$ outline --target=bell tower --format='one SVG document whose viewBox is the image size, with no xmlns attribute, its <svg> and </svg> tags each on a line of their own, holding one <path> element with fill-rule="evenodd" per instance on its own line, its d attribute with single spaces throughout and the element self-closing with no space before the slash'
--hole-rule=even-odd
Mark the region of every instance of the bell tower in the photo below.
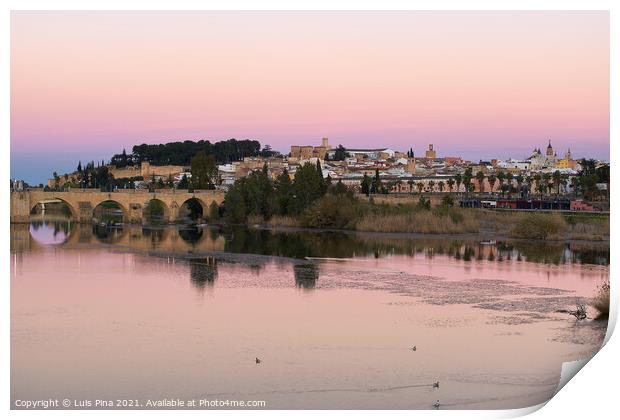
<svg viewBox="0 0 620 420">
<path fill-rule="evenodd" d="M 548 145 L 548 146 L 546 150 L 546 154 L 548 157 L 552 157 L 554 156 L 554 152 L 552 147 L 551 144 L 550 139 Z"/>
</svg>

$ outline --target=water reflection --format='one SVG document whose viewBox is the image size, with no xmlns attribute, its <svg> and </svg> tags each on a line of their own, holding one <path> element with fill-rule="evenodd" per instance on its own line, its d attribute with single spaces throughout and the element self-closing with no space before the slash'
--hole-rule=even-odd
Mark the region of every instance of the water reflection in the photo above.
<svg viewBox="0 0 620 420">
<path fill-rule="evenodd" d="M 554 242 L 507 240 L 494 243 L 482 242 L 476 238 L 412 237 L 365 234 L 352 234 L 341 232 L 297 231 L 274 231 L 234 227 L 230 228 L 171 226 L 153 227 L 130 225 L 95 224 L 91 226 L 59 221 L 45 221 L 39 220 L 27 225 L 11 224 L 11 238 L 18 237 L 20 229 L 26 229 L 25 235 L 30 237 L 38 244 L 70 247 L 76 243 L 87 244 L 103 243 L 141 251 L 155 250 L 177 254 L 190 254 L 197 256 L 219 252 L 234 254 L 246 254 L 303 259 L 307 257 L 340 258 L 383 258 L 395 255 L 422 256 L 431 260 L 437 256 L 447 256 L 455 260 L 468 262 L 483 261 L 498 263 L 521 261 L 555 265 L 572 264 L 608 265 L 610 257 L 609 242 Z M 25 241 L 12 242 L 12 249 L 18 251 Z"/>
<path fill-rule="evenodd" d="M 103 223 L 99 224 L 92 224 L 92 234 L 101 242 L 107 244 L 113 244 L 119 241 L 122 236 L 123 232 L 123 228 L 120 226 L 116 226 Z"/>
<path fill-rule="evenodd" d="M 192 284 L 199 289 L 203 289 L 207 286 L 212 286 L 217 277 L 218 263 L 216 258 L 212 257 L 206 257 L 208 258 L 196 259 L 189 259 L 188 261 L 190 269 L 190 279 Z"/>
<path fill-rule="evenodd" d="M 203 229 L 201 227 L 194 226 L 190 227 L 179 227 L 179 236 L 186 242 L 191 244 L 195 244 L 199 242 L 202 237 L 203 233 Z"/>
<path fill-rule="evenodd" d="M 562 242 L 544 243 L 515 241 L 485 242 L 471 238 L 408 237 L 309 231 L 264 231 L 239 228 L 110 226 L 45 223 L 11 225 L 11 351 L 11 399 L 73 398 L 79 400 L 131 398 L 148 399 L 178 398 L 191 399 L 198 395 L 216 395 L 221 399 L 267 399 L 271 408 L 430 408 L 438 396 L 430 384 L 441 379 L 441 401 L 449 408 L 515 408 L 541 403 L 556 391 L 560 365 L 568 359 L 589 358 L 604 339 L 606 323 L 590 320 L 578 323 L 557 309 L 572 309 L 576 302 L 592 297 L 598 281 L 608 279 L 608 268 L 579 266 L 586 262 L 606 266 L 609 262 L 609 243 Z M 255 356 L 263 357 L 265 370 L 254 365 Z M 55 245 L 46 244 L 45 239 L 57 237 Z M 415 344 L 419 347 L 415 354 L 408 349 Z M 465 341 L 469 351 L 461 351 Z"/>
<path fill-rule="evenodd" d="M 166 238 L 168 230 L 163 227 L 149 227 L 145 226 L 141 228 L 143 237 L 147 238 L 153 243 L 159 243 L 163 242 Z"/>
<path fill-rule="evenodd" d="M 36 237 L 38 242 L 44 245 L 58 245 L 64 243 L 68 238 L 72 227 L 70 222 L 63 220 L 62 221 L 56 220 L 37 220 L 30 223 L 29 232 L 32 237 Z"/>
<path fill-rule="evenodd" d="M 313 289 L 318 281 L 319 275 L 319 270 L 317 266 L 313 264 L 298 264 L 293 266 L 294 272 L 295 282 L 296 286 L 302 289 Z"/>
</svg>

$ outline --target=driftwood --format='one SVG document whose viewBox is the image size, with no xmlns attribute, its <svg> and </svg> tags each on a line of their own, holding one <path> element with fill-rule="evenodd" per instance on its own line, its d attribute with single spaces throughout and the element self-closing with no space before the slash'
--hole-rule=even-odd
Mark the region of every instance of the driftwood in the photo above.
<svg viewBox="0 0 620 420">
<path fill-rule="evenodd" d="M 568 311 L 569 314 L 575 316 L 577 320 L 581 320 L 586 319 L 587 315 L 587 313 L 586 306 L 582 304 L 578 304 L 576 310 L 572 311 Z"/>
<path fill-rule="evenodd" d="M 585 305 L 583 304 L 577 304 L 577 306 L 576 310 L 558 310 L 555 312 L 561 313 L 565 313 L 569 314 L 573 316 L 578 320 L 582 320 L 587 318 L 587 310 Z"/>
</svg>

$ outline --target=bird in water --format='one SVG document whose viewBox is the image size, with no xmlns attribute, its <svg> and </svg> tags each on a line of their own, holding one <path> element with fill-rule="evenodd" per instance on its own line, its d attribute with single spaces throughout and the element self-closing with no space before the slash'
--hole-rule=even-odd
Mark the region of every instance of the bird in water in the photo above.
<svg viewBox="0 0 620 420">
<path fill-rule="evenodd" d="M 439 381 L 437 381 L 433 383 L 433 388 L 439 388 Z"/>
<path fill-rule="evenodd" d="M 432 405 L 437 409 L 441 406 L 440 405 L 439 400 L 438 400 Z"/>
<path fill-rule="evenodd" d="M 416 351 L 417 350 L 417 346 L 413 346 L 411 349 L 412 351 Z"/>
<path fill-rule="evenodd" d="M 260 364 L 261 362 L 261 358 L 260 360 L 257 356 L 256 359 L 256 364 Z"/>
</svg>

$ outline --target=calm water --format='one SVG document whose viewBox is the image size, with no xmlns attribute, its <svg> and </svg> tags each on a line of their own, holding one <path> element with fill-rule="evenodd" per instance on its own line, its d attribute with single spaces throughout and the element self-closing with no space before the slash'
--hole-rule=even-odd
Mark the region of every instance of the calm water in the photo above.
<svg viewBox="0 0 620 420">
<path fill-rule="evenodd" d="M 370 408 L 429 409 L 438 398 L 442 409 L 520 408 L 549 400 L 558 385 L 562 363 L 587 357 L 598 350 L 606 332 L 606 321 L 595 320 L 596 311 L 589 306 L 587 321 L 577 322 L 559 309 L 574 309 L 577 303 L 587 303 L 608 275 L 609 244 L 505 242 L 481 243 L 485 238 L 438 238 L 243 229 L 108 227 L 41 221 L 27 225 L 11 225 L 11 400 L 57 399 L 136 399 L 142 404 L 148 399 L 264 400 L 267 408 Z"/>
</svg>

